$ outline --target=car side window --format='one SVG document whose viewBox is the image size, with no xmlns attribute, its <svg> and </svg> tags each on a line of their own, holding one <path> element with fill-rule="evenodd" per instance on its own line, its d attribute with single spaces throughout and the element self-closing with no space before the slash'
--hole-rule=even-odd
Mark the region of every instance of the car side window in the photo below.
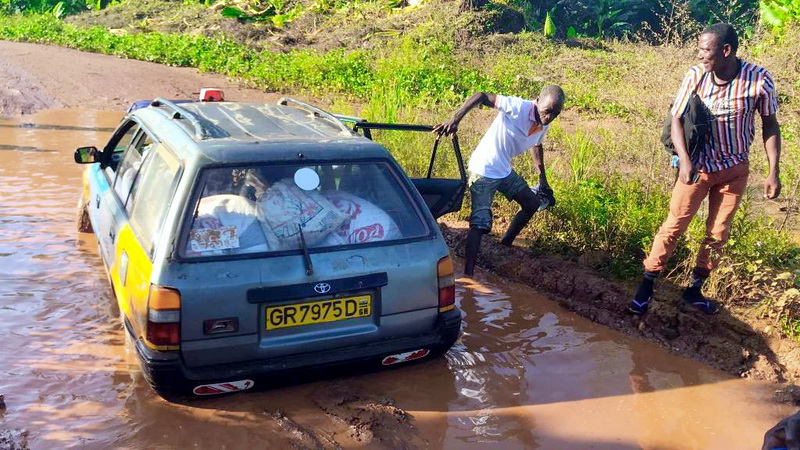
<svg viewBox="0 0 800 450">
<path fill-rule="evenodd" d="M 116 178 L 114 184 L 114 188 L 123 204 L 127 204 L 128 195 L 139 170 L 149 150 L 153 147 L 154 141 L 149 135 L 142 130 L 132 138 L 133 144 L 127 147 L 118 168 Z M 126 209 L 130 210 L 126 205 Z"/>
<path fill-rule="evenodd" d="M 107 162 L 107 166 L 105 166 L 105 171 L 108 176 L 110 183 L 113 183 L 116 177 L 119 164 L 123 156 L 124 152 L 130 145 L 139 130 L 139 126 L 134 122 L 128 122 L 120 128 L 125 131 L 120 134 L 116 135 L 105 149 L 105 159 Z"/>
<path fill-rule="evenodd" d="M 153 154 L 146 159 L 139 174 L 134 181 L 126 207 L 129 214 L 131 226 L 135 231 L 147 253 L 152 256 L 155 239 L 160 233 L 163 222 L 178 184 L 180 169 L 180 164 L 177 158 L 169 152 L 165 145 L 161 144 L 156 146 L 151 150 Z"/>
</svg>

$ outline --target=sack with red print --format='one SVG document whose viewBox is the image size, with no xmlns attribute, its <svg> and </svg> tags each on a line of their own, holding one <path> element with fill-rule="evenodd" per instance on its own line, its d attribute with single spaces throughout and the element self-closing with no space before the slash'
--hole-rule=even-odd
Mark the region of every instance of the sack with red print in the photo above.
<svg viewBox="0 0 800 450">
<path fill-rule="evenodd" d="M 399 228 L 392 218 L 379 207 L 368 201 L 354 195 L 343 193 L 326 194 L 326 198 L 340 211 L 349 218 L 337 229 L 327 236 L 321 245 L 328 246 L 367 243 L 398 239 L 402 237 Z"/>
<path fill-rule="evenodd" d="M 300 248 L 300 229 L 301 225 L 306 245 L 310 247 L 318 246 L 328 235 L 338 229 L 349 218 L 317 191 L 304 191 L 297 187 L 292 180 L 288 178 L 275 183 L 267 189 L 257 202 L 258 217 L 271 250 L 287 250 Z"/>
</svg>

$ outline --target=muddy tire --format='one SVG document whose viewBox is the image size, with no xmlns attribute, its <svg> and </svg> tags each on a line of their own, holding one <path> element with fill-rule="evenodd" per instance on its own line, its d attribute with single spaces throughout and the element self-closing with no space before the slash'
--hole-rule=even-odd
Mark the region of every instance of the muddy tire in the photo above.
<svg viewBox="0 0 800 450">
<path fill-rule="evenodd" d="M 89 216 L 88 210 L 89 206 L 89 201 L 86 199 L 84 194 L 82 194 L 79 200 L 77 207 L 76 221 L 76 225 L 78 232 L 85 233 L 93 233 L 93 228 Z"/>
</svg>

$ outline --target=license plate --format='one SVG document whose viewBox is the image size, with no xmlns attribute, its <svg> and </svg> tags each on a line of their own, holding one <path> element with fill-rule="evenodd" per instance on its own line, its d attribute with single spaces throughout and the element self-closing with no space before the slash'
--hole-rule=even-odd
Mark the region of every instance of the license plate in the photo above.
<svg viewBox="0 0 800 450">
<path fill-rule="evenodd" d="M 371 295 L 364 295 L 355 297 L 339 298 L 296 304 L 270 307 L 266 307 L 266 329 L 270 330 L 305 325 L 338 321 L 369 316 L 371 315 Z"/>
</svg>

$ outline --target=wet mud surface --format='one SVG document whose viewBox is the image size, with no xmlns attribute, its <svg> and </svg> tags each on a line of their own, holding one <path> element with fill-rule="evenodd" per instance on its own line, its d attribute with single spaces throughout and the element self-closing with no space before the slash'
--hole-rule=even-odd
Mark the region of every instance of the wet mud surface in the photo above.
<svg viewBox="0 0 800 450">
<path fill-rule="evenodd" d="M 723 310 L 720 314 L 709 316 L 696 311 L 680 300 L 680 292 L 676 287 L 662 284 L 648 314 L 642 317 L 630 315 L 626 309 L 632 294 L 631 289 L 619 285 L 574 262 L 553 256 L 533 255 L 530 249 L 503 247 L 497 240 L 490 238 L 484 240 L 479 262 L 482 267 L 543 291 L 562 306 L 595 322 L 637 337 L 656 342 L 675 354 L 694 358 L 736 376 L 775 382 L 796 382 L 800 376 L 800 344 L 787 340 L 775 339 L 760 332 L 769 323 L 744 322 L 735 311 Z M 450 222 L 443 225 L 443 231 L 449 244 L 456 254 L 463 255 L 468 223 Z M 800 397 L 783 395 L 783 400 L 797 404 Z M 795 392 L 796 386 L 783 387 L 785 393 Z"/>
<path fill-rule="evenodd" d="M 674 356 L 659 346 L 610 330 L 567 310 L 572 309 L 595 320 L 625 321 L 618 313 L 622 291 L 596 295 L 588 272 L 566 272 L 573 282 L 569 289 L 554 281 L 539 286 L 551 299 L 530 288 L 482 269 L 475 278 L 458 278 L 457 303 L 464 313 L 462 337 L 445 356 L 388 370 L 340 375 L 288 386 L 261 386 L 244 394 L 168 403 L 149 390 L 127 341 L 92 236 L 76 233 L 75 209 L 80 193 L 81 167 L 71 162 L 74 147 L 104 143 L 122 115 L 93 104 L 82 109 L 52 110 L 0 121 L 0 229 L 0 390 L 6 405 L 0 411 L 0 448 L 379 448 L 646 448 L 651 449 L 758 448 L 764 432 L 794 409 L 775 400 L 775 384 L 745 380 L 690 359 Z M 483 258 L 484 266 L 516 277 L 525 269 L 555 279 L 540 262 L 510 258 L 519 268 L 499 267 L 502 255 L 496 260 Z M 115 83 L 109 78 L 93 87 L 98 95 L 110 95 Z M 45 71 L 30 79 L 45 87 L 49 82 Z M 66 95 L 60 104 L 81 107 L 81 102 Z M 190 79 L 182 81 L 187 92 L 198 88 Z M 127 88 L 137 99 L 134 75 Z M 33 46 L 24 48 L 30 60 L 38 50 Z M 449 232 L 455 246 L 458 252 L 457 232 Z M 21 68 L 35 74 L 31 67 L 19 62 Z M 8 49 L 0 42 L 0 55 Z"/>
</svg>

